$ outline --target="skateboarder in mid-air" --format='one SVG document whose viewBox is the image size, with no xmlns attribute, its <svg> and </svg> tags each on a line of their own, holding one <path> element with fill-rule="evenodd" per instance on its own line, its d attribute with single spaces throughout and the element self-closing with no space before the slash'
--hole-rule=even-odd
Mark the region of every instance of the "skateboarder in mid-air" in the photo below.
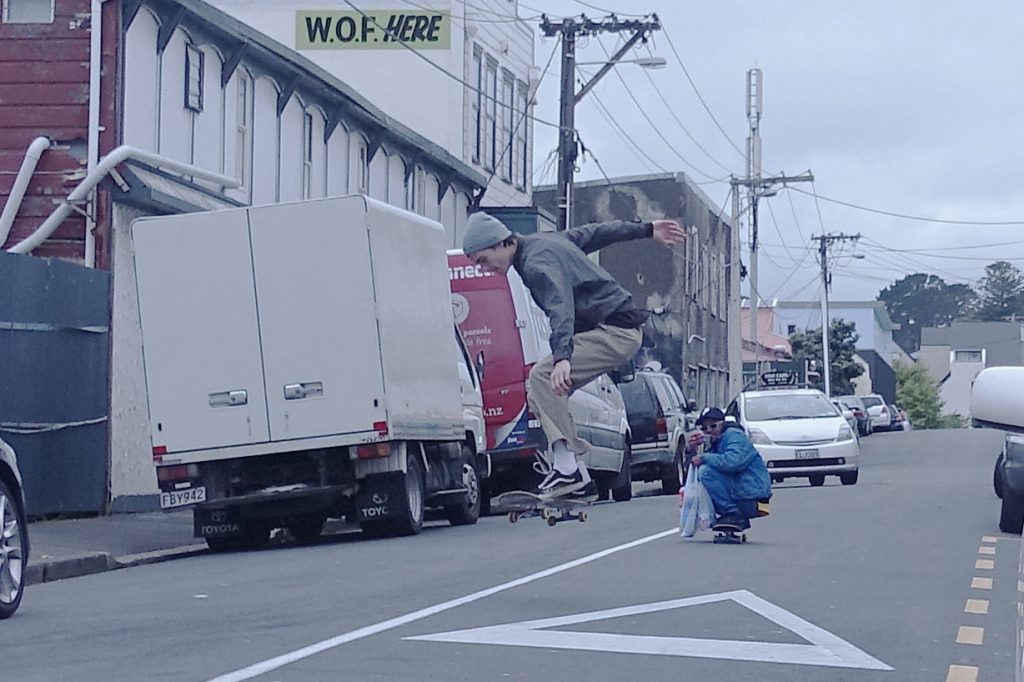
<svg viewBox="0 0 1024 682">
<path fill-rule="evenodd" d="M 715 526 L 730 526 L 740 531 L 750 528 L 749 520 L 758 516 L 758 502 L 766 503 L 771 496 L 771 480 L 762 457 L 753 445 L 740 425 L 735 422 L 725 420 L 725 414 L 718 408 L 708 407 L 703 410 L 696 421 L 701 433 L 694 433 L 688 440 L 688 452 L 693 454 L 691 461 L 697 468 L 699 478 L 712 500 L 717 518 Z M 694 454 L 702 443 L 706 446 L 703 453 Z"/>
<path fill-rule="evenodd" d="M 463 253 L 486 273 L 504 275 L 514 267 L 530 291 L 534 300 L 547 315 L 551 326 L 550 345 L 552 354 L 536 363 L 531 371 L 527 402 L 537 416 L 549 443 L 548 470 L 538 490 L 549 497 L 572 494 L 596 497 L 596 489 L 581 458 L 590 446 L 578 437 L 567 399 L 570 393 L 605 373 L 622 366 L 635 355 L 642 342 L 641 327 L 649 315 L 636 307 L 630 294 L 586 254 L 616 242 L 650 237 L 667 246 L 682 242 L 687 234 L 675 220 L 656 220 L 652 222 L 616 222 L 593 224 L 561 232 L 514 235 L 502 222 L 483 212 L 471 214 L 463 241 Z"/>
</svg>

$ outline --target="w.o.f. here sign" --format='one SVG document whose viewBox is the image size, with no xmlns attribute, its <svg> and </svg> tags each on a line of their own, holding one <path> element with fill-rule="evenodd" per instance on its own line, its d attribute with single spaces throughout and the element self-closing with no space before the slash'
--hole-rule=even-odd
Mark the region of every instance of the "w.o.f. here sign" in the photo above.
<svg viewBox="0 0 1024 682">
<path fill-rule="evenodd" d="M 417 49 L 450 49 L 451 21 L 450 13 L 430 10 L 413 11 L 397 10 L 335 11 L 325 10 L 296 11 L 296 50 L 325 49 L 403 49 L 403 45 Z"/>
</svg>

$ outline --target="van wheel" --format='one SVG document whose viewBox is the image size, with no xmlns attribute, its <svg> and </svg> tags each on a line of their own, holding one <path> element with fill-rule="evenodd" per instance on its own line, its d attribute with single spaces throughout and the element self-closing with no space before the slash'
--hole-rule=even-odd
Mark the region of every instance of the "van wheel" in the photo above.
<svg viewBox="0 0 1024 682">
<path fill-rule="evenodd" d="M 665 467 L 663 471 L 661 480 L 662 490 L 662 494 L 669 495 L 677 494 L 685 479 L 685 474 L 683 470 L 683 458 L 681 452 L 677 452 L 673 463 Z"/>
<path fill-rule="evenodd" d="M 1015 495 L 1009 490 L 1004 488 L 1001 506 L 1001 511 L 999 525 L 1000 530 L 1004 532 L 1016 534 L 1021 534 L 1024 527 L 1024 496 Z"/>
<path fill-rule="evenodd" d="M 631 449 L 629 441 L 627 439 L 623 455 L 623 461 L 622 468 L 619 474 L 616 478 L 611 491 L 612 497 L 616 502 L 624 502 L 632 499 L 632 480 L 631 457 Z"/>
<path fill-rule="evenodd" d="M 465 496 L 461 501 L 445 506 L 445 513 L 451 525 L 471 525 L 476 523 L 481 513 L 482 501 L 482 495 L 479 477 L 475 464 L 475 454 L 468 446 L 462 445 L 462 484 L 468 489 Z"/>
<path fill-rule="evenodd" d="M 422 461 L 415 454 L 407 457 L 407 471 L 405 477 L 405 485 L 406 509 L 401 517 L 391 522 L 395 535 L 416 535 L 420 533 L 424 519 L 425 505 L 425 486 Z"/>
</svg>

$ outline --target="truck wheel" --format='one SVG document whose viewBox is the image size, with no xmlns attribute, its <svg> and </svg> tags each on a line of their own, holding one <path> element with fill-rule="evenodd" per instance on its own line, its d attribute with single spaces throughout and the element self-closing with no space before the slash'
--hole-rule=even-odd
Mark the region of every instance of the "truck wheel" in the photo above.
<svg viewBox="0 0 1024 682">
<path fill-rule="evenodd" d="M 683 482 L 685 475 L 683 472 L 682 455 L 677 451 L 674 462 L 664 468 L 661 480 L 662 490 L 662 494 L 669 495 L 677 494 Z"/>
<path fill-rule="evenodd" d="M 475 454 L 468 446 L 462 445 L 462 483 L 467 489 L 466 495 L 461 501 L 445 506 L 445 513 L 451 525 L 471 525 L 476 523 L 481 513 L 482 497 L 480 482 L 475 463 Z"/>
<path fill-rule="evenodd" d="M 390 522 L 396 535 L 417 535 L 421 532 L 425 511 L 425 486 L 422 461 L 415 455 L 409 455 L 405 483 L 406 509 L 401 517 Z"/>
<path fill-rule="evenodd" d="M 993 486 L 995 494 L 998 498 L 1002 498 L 1003 494 L 1003 485 L 1001 471 L 1004 456 L 1001 451 L 997 457 L 994 469 L 993 478 Z"/>
<path fill-rule="evenodd" d="M 999 525 L 1000 530 L 1004 532 L 1016 534 L 1021 534 L 1024 527 L 1024 496 L 1015 495 L 1011 490 L 1004 488 L 1001 506 L 1001 511 Z"/>
<path fill-rule="evenodd" d="M 619 474 L 614 483 L 611 491 L 612 497 L 616 502 L 623 502 L 631 500 L 632 494 L 631 446 L 627 439 L 623 455 L 623 460 L 622 469 Z"/>
<path fill-rule="evenodd" d="M 319 512 L 287 518 L 285 526 L 294 539 L 301 543 L 306 543 L 311 542 L 320 536 L 324 527 L 326 520 L 326 514 Z"/>
</svg>

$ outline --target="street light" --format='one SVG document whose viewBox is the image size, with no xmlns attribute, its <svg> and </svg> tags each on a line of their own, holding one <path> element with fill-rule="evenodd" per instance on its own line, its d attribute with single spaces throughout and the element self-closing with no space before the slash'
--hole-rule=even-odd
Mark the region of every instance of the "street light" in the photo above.
<svg viewBox="0 0 1024 682">
<path fill-rule="evenodd" d="M 643 57 L 627 60 L 623 59 L 615 62 L 607 61 L 585 62 L 577 62 L 575 66 L 601 66 L 611 64 L 632 63 L 648 69 L 661 69 L 667 67 L 667 62 L 664 57 Z"/>
</svg>

